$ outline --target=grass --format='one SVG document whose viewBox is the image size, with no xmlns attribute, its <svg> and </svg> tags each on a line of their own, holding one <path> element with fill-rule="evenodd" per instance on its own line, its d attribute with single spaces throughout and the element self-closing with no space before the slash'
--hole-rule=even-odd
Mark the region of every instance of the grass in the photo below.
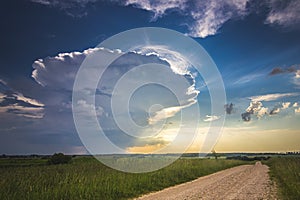
<svg viewBox="0 0 300 200">
<path fill-rule="evenodd" d="M 286 200 L 293 200 L 300 199 L 300 157 L 274 157 L 267 161 L 266 164 L 270 166 L 270 171 L 271 179 L 276 182 L 277 188 L 278 197 L 281 199 Z"/>
<path fill-rule="evenodd" d="M 133 174 L 116 171 L 100 163 L 93 158 L 89 157 L 74 158 L 71 164 L 57 165 L 47 165 L 42 163 L 45 161 L 36 160 L 32 159 L 30 164 L 30 160 L 26 159 L 27 165 L 25 165 L 20 161 L 8 159 L 0 161 L 0 200 L 13 199 L 99 199 L 105 200 L 108 199 L 126 199 L 136 197 L 148 192 L 155 191 L 177 184 L 192 180 L 198 177 L 206 175 L 220 170 L 247 163 L 243 161 L 231 160 L 187 159 L 179 159 L 171 165 L 155 172 L 139 174 Z M 19 167 L 16 163 L 20 163 Z"/>
</svg>

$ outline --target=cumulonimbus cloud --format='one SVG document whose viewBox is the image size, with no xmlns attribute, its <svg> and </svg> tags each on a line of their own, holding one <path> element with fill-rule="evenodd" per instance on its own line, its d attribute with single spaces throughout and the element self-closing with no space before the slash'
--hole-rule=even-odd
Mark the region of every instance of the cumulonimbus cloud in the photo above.
<svg viewBox="0 0 300 200">
<path fill-rule="evenodd" d="M 112 98 L 112 92 L 117 81 L 128 71 L 137 66 L 147 63 L 154 63 L 163 64 L 170 67 L 170 72 L 180 77 L 182 76 L 186 79 L 188 84 L 185 86 L 177 86 L 176 89 L 180 92 L 178 98 L 178 104 L 166 101 L 162 109 L 158 110 L 149 117 L 145 119 L 146 123 L 153 125 L 158 122 L 170 118 L 174 116 L 183 109 L 197 103 L 197 96 L 199 92 L 195 87 L 195 77 L 189 70 L 189 64 L 184 57 L 179 54 L 168 49 L 162 46 L 147 46 L 125 54 L 120 57 L 111 64 L 105 71 L 96 89 L 96 105 L 92 106 L 92 101 L 84 101 L 79 99 L 76 103 L 79 111 L 84 111 L 84 118 L 87 115 L 100 117 L 103 124 L 103 129 L 117 129 L 116 125 L 110 121 L 112 121 L 111 105 L 109 100 Z M 122 54 L 119 50 L 112 50 L 101 48 L 93 48 L 80 52 L 61 53 L 53 57 L 47 57 L 43 59 L 39 59 L 33 63 L 33 69 L 32 76 L 41 86 L 61 92 L 57 94 L 65 102 L 71 101 L 66 93 L 71 94 L 76 74 L 82 62 L 87 56 L 100 55 L 103 59 Z M 132 110 L 132 116 L 139 116 L 138 120 L 142 121 L 145 116 L 142 112 L 146 110 L 140 102 L 139 109 Z M 93 67 L 85 72 L 87 80 L 98 80 L 99 77 L 95 77 Z M 91 95 L 93 91 L 92 86 L 87 84 L 82 88 L 86 93 L 83 95 Z M 153 101 L 164 97 L 152 91 L 153 96 Z M 95 68 L 99 68 L 103 67 L 100 60 Z M 160 78 L 165 79 L 162 73 Z M 172 85 L 176 85 L 175 81 Z M 167 96 L 165 98 L 172 98 Z"/>
</svg>

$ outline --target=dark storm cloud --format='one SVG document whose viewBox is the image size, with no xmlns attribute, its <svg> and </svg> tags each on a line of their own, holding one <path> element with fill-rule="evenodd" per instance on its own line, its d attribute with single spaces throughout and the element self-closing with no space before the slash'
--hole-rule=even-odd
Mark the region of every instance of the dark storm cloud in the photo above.
<svg viewBox="0 0 300 200">
<path fill-rule="evenodd" d="M 231 104 L 227 104 L 223 107 L 225 107 L 226 114 L 232 114 L 233 110 L 234 104 L 230 103 Z"/>
<path fill-rule="evenodd" d="M 244 112 L 246 113 L 242 113 L 241 116 L 243 121 L 247 122 L 251 121 L 251 113 L 249 112 Z"/>
<path fill-rule="evenodd" d="M 276 67 L 272 69 L 272 71 L 268 74 L 271 76 L 281 74 L 295 73 L 299 68 L 299 65 L 293 65 L 289 67 Z"/>
<path fill-rule="evenodd" d="M 273 75 L 275 75 L 280 74 L 285 72 L 286 71 L 279 67 L 275 67 L 277 68 L 273 68 L 271 72 L 268 74 L 272 76 Z"/>
</svg>

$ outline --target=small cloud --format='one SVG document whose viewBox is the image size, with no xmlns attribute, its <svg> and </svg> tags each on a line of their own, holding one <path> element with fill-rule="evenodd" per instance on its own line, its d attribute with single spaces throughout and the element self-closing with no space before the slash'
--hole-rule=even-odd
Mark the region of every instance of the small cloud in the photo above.
<svg viewBox="0 0 300 200">
<path fill-rule="evenodd" d="M 174 116 L 182 109 L 186 107 L 187 106 L 174 106 L 176 107 L 172 107 L 164 108 L 156 112 L 155 113 L 153 117 L 148 118 L 148 124 L 152 125 L 158 122 Z"/>
<path fill-rule="evenodd" d="M 294 109 L 295 113 L 300 113 L 300 107 L 298 108 L 296 108 L 295 111 Z"/>
<path fill-rule="evenodd" d="M 206 119 L 204 119 L 205 122 L 209 122 L 217 120 L 221 117 L 219 116 L 214 116 L 216 115 L 209 116 L 211 115 L 206 115 Z"/>
<path fill-rule="evenodd" d="M 293 65 L 289 67 L 277 67 L 273 68 L 271 72 L 268 74 L 271 76 L 280 74 L 284 74 L 293 73 L 297 72 L 297 68 L 299 68 L 299 65 Z"/>
<path fill-rule="evenodd" d="M 293 107 L 298 107 L 298 103 L 296 101 L 293 105 Z"/>
<path fill-rule="evenodd" d="M 266 75 L 262 73 L 261 73 L 257 73 L 253 74 L 249 74 L 240 78 L 232 83 L 235 85 L 239 85 L 243 84 L 248 83 L 257 79 L 261 78 L 261 77 Z"/>
<path fill-rule="evenodd" d="M 300 70 L 297 70 L 295 74 L 295 78 L 298 78 L 296 79 L 300 78 Z"/>
<path fill-rule="evenodd" d="M 77 101 L 76 112 L 80 112 L 80 113 L 85 115 L 88 116 L 98 116 L 98 117 L 104 114 L 104 110 L 101 106 L 97 106 L 97 107 L 91 104 L 89 104 L 84 100 L 79 100 Z"/>
<path fill-rule="evenodd" d="M 230 103 L 231 104 L 227 104 L 223 107 L 225 107 L 226 114 L 232 114 L 233 110 L 233 108 L 234 104 Z"/>
<path fill-rule="evenodd" d="M 289 107 L 291 103 L 289 102 L 283 102 L 282 105 L 282 109 L 286 109 L 289 108 Z"/>
<path fill-rule="evenodd" d="M 293 79 L 292 77 L 292 82 L 299 87 L 300 87 L 300 70 L 297 70 L 295 73 Z"/>
<path fill-rule="evenodd" d="M 171 0 L 159 1 L 153 0 L 155 1 L 149 0 L 142 0 L 144 1 L 136 0 L 126 0 L 125 2 L 125 6 L 133 5 L 134 7 L 149 11 L 153 12 L 155 14 L 154 15 L 151 20 L 154 21 L 158 18 L 163 16 L 167 10 L 176 9 L 181 10 L 185 10 L 187 0 Z"/>
<path fill-rule="evenodd" d="M 276 107 L 272 109 L 269 114 L 272 115 L 278 114 L 280 112 L 280 108 L 277 107 L 276 109 Z"/>
<path fill-rule="evenodd" d="M 243 121 L 247 122 L 251 121 L 251 113 L 247 112 L 243 113 L 241 115 Z"/>
<path fill-rule="evenodd" d="M 51 5 L 51 1 L 49 0 L 31 0 L 31 2 L 40 4 L 45 5 Z"/>
<path fill-rule="evenodd" d="M 275 67 L 277 68 L 273 68 L 271 72 L 268 74 L 272 76 L 273 75 L 281 74 L 285 72 L 286 71 L 279 67 Z"/>
</svg>

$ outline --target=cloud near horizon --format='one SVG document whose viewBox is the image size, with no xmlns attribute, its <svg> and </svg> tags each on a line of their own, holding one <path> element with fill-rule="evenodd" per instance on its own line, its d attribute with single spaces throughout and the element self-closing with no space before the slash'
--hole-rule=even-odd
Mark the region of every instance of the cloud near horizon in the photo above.
<svg viewBox="0 0 300 200">
<path fill-rule="evenodd" d="M 299 96 L 300 94 L 298 93 L 276 93 L 272 94 L 268 94 L 256 96 L 249 97 L 248 99 L 251 99 L 250 104 L 248 108 L 241 115 L 243 121 L 251 121 L 251 115 L 254 115 L 259 119 L 266 115 L 266 116 L 271 115 L 275 115 L 279 113 L 283 110 L 288 110 L 286 109 L 290 108 L 291 102 L 283 102 L 279 105 L 276 105 L 271 109 L 264 107 L 262 102 L 266 102 L 275 101 L 282 98 Z M 298 107 L 298 103 L 296 101 L 293 105 L 293 107 Z M 270 111 L 270 112 L 267 111 L 271 110 Z"/>
</svg>

